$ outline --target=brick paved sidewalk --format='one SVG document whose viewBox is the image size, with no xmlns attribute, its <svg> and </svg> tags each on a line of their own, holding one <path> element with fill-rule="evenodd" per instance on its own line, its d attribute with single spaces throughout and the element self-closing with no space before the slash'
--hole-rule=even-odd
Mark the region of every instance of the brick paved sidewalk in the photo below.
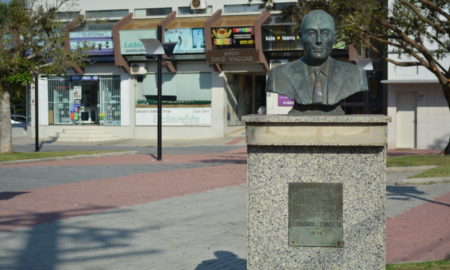
<svg viewBox="0 0 450 270">
<path fill-rule="evenodd" d="M 217 269 L 232 261 L 242 269 L 245 256 L 241 254 L 247 240 L 241 233 L 235 234 L 237 223 L 241 232 L 245 232 L 246 228 L 245 200 L 225 199 L 232 186 L 239 187 L 232 192 L 238 192 L 236 196 L 245 198 L 246 162 L 245 148 L 238 148 L 228 152 L 204 154 L 166 154 L 162 163 L 158 163 L 151 156 L 143 154 L 45 162 L 38 162 L 0 166 L 0 176 L 4 170 L 17 169 L 18 172 L 37 169 L 41 172 L 47 172 L 50 179 L 54 170 L 67 175 L 68 180 L 65 184 L 53 185 L 44 185 L 39 188 L 0 192 L 0 232 L 0 252 L 12 250 L 5 243 L 13 243 L 20 252 L 20 242 L 14 242 L 14 237 L 29 229 L 52 227 L 55 223 L 60 227 L 75 221 L 79 227 L 85 224 L 95 224 L 99 213 L 110 213 L 110 224 L 143 223 L 153 224 L 151 219 L 141 212 L 140 216 L 121 215 L 121 211 L 161 205 L 160 202 L 183 201 L 182 205 L 170 204 L 176 208 L 158 209 L 161 213 L 172 210 L 185 216 L 184 224 L 176 224 L 177 230 L 193 230 L 190 242 L 200 238 L 207 242 L 189 243 L 179 238 L 186 246 L 176 246 L 178 256 L 190 256 L 193 248 L 203 249 L 206 245 L 212 254 L 216 251 L 225 251 L 216 255 L 222 258 L 217 265 Z M 434 199 L 423 192 L 415 191 L 415 195 L 392 198 L 388 197 L 388 208 L 394 204 L 404 204 L 409 200 L 421 200 L 411 209 L 403 205 L 398 215 L 394 215 L 387 221 L 387 261 L 394 262 L 446 259 L 450 252 L 450 184 L 441 187 L 442 195 Z M 145 236 L 142 240 L 146 243 L 172 237 L 168 232 L 152 230 L 151 234 Z M 193 229 L 211 221 L 212 216 L 217 216 L 218 221 L 203 230 L 212 232 L 204 235 L 212 239 L 204 239 L 201 232 Z M 88 169 L 98 172 L 91 178 L 79 181 L 76 171 Z M 123 168 L 122 164 L 130 167 L 139 165 L 139 173 L 122 173 Z M 105 163 L 110 171 L 116 169 L 117 177 L 102 177 Z M 219 249 L 225 241 L 230 248 L 234 246 L 239 250 L 240 258 L 234 256 L 230 249 Z M 210 263 L 211 258 L 200 257 L 190 259 L 192 264 Z M 100 237 L 108 238 L 107 232 L 105 236 L 91 235 L 82 235 L 88 243 Z M 152 256 L 160 256 L 158 261 L 171 260 L 155 251 Z M 138 261 L 147 262 L 147 258 L 137 256 L 134 260 L 135 265 L 139 265 Z M 182 265 L 182 260 L 177 262 L 178 269 L 193 269 Z M 167 167 L 161 171 L 154 171 L 150 169 L 163 165 Z M 241 209 L 238 216 L 230 212 L 230 205 L 234 211 Z M 110 268 L 91 268 L 94 269 L 120 269 L 120 265 Z M 27 254 L 27 259 L 31 260 L 36 259 L 34 255 Z M 211 194 L 202 200 L 196 201 L 204 194 Z M 63 269 L 84 269 L 82 264 L 77 268 L 60 268 Z M 41 249 L 42 245 L 36 242 L 35 249 Z M 48 262 L 43 257 L 39 259 L 44 264 Z M 32 174 L 28 173 L 29 180 L 33 182 Z M 202 220 L 197 223 L 185 220 Z M 141 172 L 147 168 L 149 172 Z M 216 258 L 212 263 L 218 263 Z M 184 212 L 177 212 L 184 208 Z M 33 249 L 34 254 L 39 252 Z"/>
</svg>

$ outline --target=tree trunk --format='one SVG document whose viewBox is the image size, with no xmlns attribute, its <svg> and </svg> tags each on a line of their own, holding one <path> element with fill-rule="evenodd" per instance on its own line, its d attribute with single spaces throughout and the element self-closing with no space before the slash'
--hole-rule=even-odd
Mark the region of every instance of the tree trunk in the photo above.
<svg viewBox="0 0 450 270">
<path fill-rule="evenodd" d="M 11 119 L 10 98 L 10 94 L 8 90 L 4 89 L 2 90 L 0 85 L 0 153 L 7 153 L 12 152 L 12 136 Z"/>
<path fill-rule="evenodd" d="M 448 84 L 442 85 L 442 87 L 443 93 L 447 101 L 447 103 L 450 110 L 450 83 L 446 83 Z M 449 137 L 449 141 L 445 149 L 444 150 L 444 155 L 450 155 L 450 139 Z"/>
</svg>

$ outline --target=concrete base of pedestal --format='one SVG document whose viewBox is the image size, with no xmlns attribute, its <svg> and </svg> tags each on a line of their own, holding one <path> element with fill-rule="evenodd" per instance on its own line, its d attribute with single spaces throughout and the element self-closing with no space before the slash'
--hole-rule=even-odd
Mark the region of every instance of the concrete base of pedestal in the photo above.
<svg viewBox="0 0 450 270">
<path fill-rule="evenodd" d="M 386 116 L 364 115 L 366 116 L 249 116 L 245 117 L 247 128 L 248 160 L 248 224 L 249 242 L 247 266 L 249 270 L 298 269 L 330 270 L 335 269 L 385 269 L 385 168 L 386 146 L 386 125 L 389 120 Z M 343 247 L 309 247 L 288 245 L 288 183 L 343 183 Z"/>
</svg>

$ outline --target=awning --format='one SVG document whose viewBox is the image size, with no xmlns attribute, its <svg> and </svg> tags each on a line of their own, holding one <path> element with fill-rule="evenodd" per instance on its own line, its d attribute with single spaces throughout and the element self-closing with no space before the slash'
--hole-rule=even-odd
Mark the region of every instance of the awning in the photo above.
<svg viewBox="0 0 450 270">
<path fill-rule="evenodd" d="M 266 10 L 259 15 L 243 15 L 221 16 L 222 10 L 217 10 L 207 21 L 205 25 L 206 56 L 207 62 L 213 65 L 217 71 L 222 71 L 222 64 L 244 64 L 253 63 L 262 64 L 265 70 L 269 69 L 267 61 L 263 53 L 261 39 L 262 41 L 261 25 L 270 15 L 270 11 Z"/>
<path fill-rule="evenodd" d="M 123 26 L 120 30 L 127 30 L 152 29 L 156 29 L 159 24 L 161 23 L 161 19 L 134 19 L 136 20 L 132 20 Z"/>
<path fill-rule="evenodd" d="M 215 22 L 210 26 L 213 27 L 224 27 L 243 26 L 254 26 L 256 19 L 260 16 L 258 15 L 234 15 L 232 16 L 222 16 Z"/>
<path fill-rule="evenodd" d="M 115 62 L 117 66 L 121 66 L 126 72 L 130 73 L 130 68 L 128 62 L 123 55 L 145 55 L 145 49 L 140 39 L 143 38 L 156 38 L 157 27 L 160 25 L 164 28 L 175 19 L 176 13 L 172 12 L 163 19 L 140 19 L 132 20 L 133 13 L 129 13 L 113 26 L 113 34 Z"/>
<path fill-rule="evenodd" d="M 165 25 L 165 29 L 184 28 L 204 28 L 206 20 L 209 18 L 207 17 L 190 17 L 188 18 L 176 18 L 170 23 L 166 26 Z"/>
</svg>

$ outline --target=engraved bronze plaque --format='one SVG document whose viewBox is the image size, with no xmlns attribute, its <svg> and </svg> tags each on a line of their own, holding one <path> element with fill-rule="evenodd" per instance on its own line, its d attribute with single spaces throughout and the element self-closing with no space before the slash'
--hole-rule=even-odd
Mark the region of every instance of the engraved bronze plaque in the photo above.
<svg viewBox="0 0 450 270">
<path fill-rule="evenodd" d="M 318 247 L 343 247 L 343 183 L 289 183 L 288 192 L 289 199 L 288 206 L 288 245 L 293 246 Z"/>
</svg>

